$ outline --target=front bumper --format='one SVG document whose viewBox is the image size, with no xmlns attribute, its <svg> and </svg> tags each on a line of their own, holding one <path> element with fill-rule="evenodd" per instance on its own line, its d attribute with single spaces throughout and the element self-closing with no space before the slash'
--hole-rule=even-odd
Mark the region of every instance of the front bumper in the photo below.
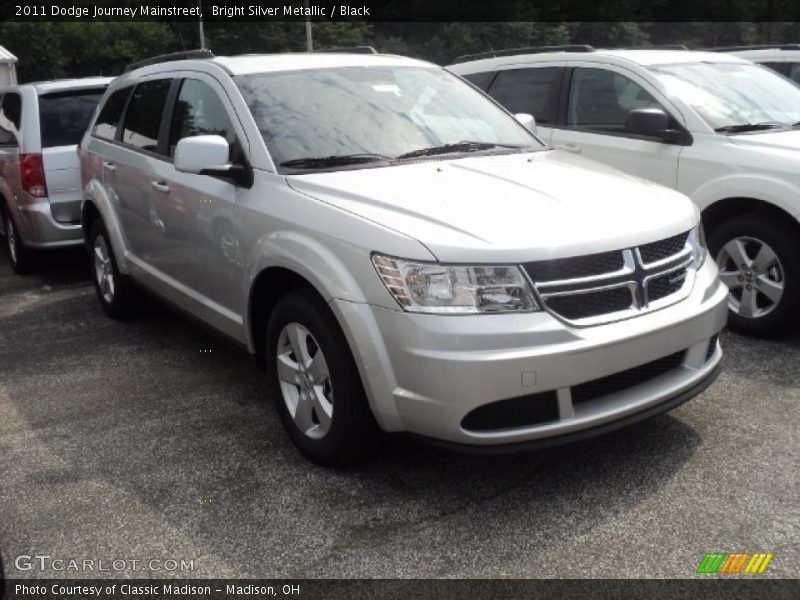
<svg viewBox="0 0 800 600">
<path fill-rule="evenodd" d="M 335 300 L 331 303 L 350 340 L 375 417 L 386 431 L 403 431 L 455 444 L 479 446 L 506 445 L 571 436 L 650 413 L 677 397 L 685 401 L 713 379 L 722 356 L 715 337 L 727 321 L 727 288 L 718 281 L 715 263 L 708 259 L 697 275 L 691 296 L 672 306 L 624 321 L 586 328 L 571 327 L 544 312 L 519 315 L 440 316 L 415 314 Z M 463 419 L 476 409 L 499 401 L 529 397 L 531 402 L 555 402 L 555 414 L 540 422 L 497 428 L 464 428 Z M 581 402 L 573 402 L 573 390 L 581 384 L 606 378 L 672 356 L 679 362 L 656 376 Z"/>
<path fill-rule="evenodd" d="M 14 213 L 16 223 L 24 243 L 27 247 L 39 249 L 60 248 L 65 247 L 78 246 L 83 243 L 82 231 L 80 223 L 70 224 L 58 222 L 53 217 L 49 201 L 45 199 L 38 200 L 18 205 Z"/>
</svg>

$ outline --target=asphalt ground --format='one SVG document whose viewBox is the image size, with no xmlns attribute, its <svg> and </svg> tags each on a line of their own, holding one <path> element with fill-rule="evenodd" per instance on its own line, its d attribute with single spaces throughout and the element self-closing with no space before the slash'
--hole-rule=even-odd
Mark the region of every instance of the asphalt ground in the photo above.
<svg viewBox="0 0 800 600">
<path fill-rule="evenodd" d="M 783 341 L 761 341 L 724 333 L 724 372 L 709 390 L 676 410 L 601 439 L 552 450 L 504 458 L 473 458 L 394 439 L 365 465 L 348 471 L 329 471 L 306 462 L 292 447 L 264 390 L 264 376 L 247 354 L 156 303 L 131 322 L 113 322 L 101 313 L 80 251 L 49 260 L 36 275 L 14 276 L 0 250 L 0 547 L 7 577 L 587 577 L 692 577 L 705 552 L 771 552 L 775 556 L 762 577 L 800 576 L 800 413 L 800 335 Z M 19 555 L 47 555 L 54 559 L 193 560 L 192 571 L 97 573 L 15 568 Z"/>
</svg>

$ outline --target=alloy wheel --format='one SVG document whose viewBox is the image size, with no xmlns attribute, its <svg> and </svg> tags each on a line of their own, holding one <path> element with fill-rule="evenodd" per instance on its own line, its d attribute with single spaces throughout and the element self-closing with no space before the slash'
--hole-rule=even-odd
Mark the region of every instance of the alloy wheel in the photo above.
<svg viewBox="0 0 800 600">
<path fill-rule="evenodd" d="M 768 244 L 756 238 L 743 236 L 732 239 L 723 246 L 715 259 L 720 270 L 720 278 L 730 289 L 728 303 L 730 310 L 741 317 L 754 319 L 766 316 L 779 305 L 784 294 L 785 286 L 784 268 L 776 252 Z"/>
<path fill-rule="evenodd" d="M 287 324 L 282 330 L 278 338 L 277 373 L 283 400 L 293 421 L 304 434 L 313 439 L 322 439 L 329 431 L 332 423 L 334 406 L 333 401 L 333 393 L 329 369 L 321 348 L 309 330 L 299 323 L 293 322 Z"/>
<path fill-rule="evenodd" d="M 6 235 L 8 248 L 11 260 L 16 264 L 18 255 L 17 252 L 17 242 L 14 227 L 10 216 L 6 216 Z"/>
<path fill-rule="evenodd" d="M 114 299 L 115 287 L 114 271 L 111 262 L 111 257 L 105 239 L 102 235 L 98 235 L 95 239 L 93 247 L 93 260 L 96 280 L 103 298 L 106 303 L 112 303 Z"/>
</svg>

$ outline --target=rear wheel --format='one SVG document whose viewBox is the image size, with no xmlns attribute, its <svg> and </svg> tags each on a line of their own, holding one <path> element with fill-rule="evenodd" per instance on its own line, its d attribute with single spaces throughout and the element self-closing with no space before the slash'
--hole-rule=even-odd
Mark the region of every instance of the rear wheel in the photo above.
<svg viewBox="0 0 800 600">
<path fill-rule="evenodd" d="M 270 389 L 276 400 L 278 412 L 293 442 L 311 460 L 325 466 L 342 466 L 364 459 L 376 438 L 377 428 L 368 405 L 356 366 L 344 335 L 327 305 L 310 289 L 290 293 L 278 302 L 269 321 L 266 338 L 266 359 Z"/>
<path fill-rule="evenodd" d="M 35 266 L 35 252 L 25 246 L 20 236 L 9 210 L 3 210 L 2 214 L 4 222 L 4 229 L 9 261 L 14 271 L 18 274 L 26 274 L 31 272 Z"/>
<path fill-rule="evenodd" d="M 796 233 L 785 221 L 769 215 L 749 214 L 731 218 L 714 229 L 709 236 L 709 248 L 720 270 L 720 277 L 730 290 L 728 301 L 729 311 L 729 324 L 733 329 L 756 336 L 772 336 L 786 332 L 797 324 L 797 312 L 800 307 L 800 242 Z"/>
<path fill-rule="evenodd" d="M 134 315 L 137 297 L 137 291 L 133 286 L 129 278 L 119 272 L 114 254 L 106 228 L 101 220 L 97 219 L 91 226 L 90 235 L 90 265 L 93 276 L 96 293 L 102 308 L 107 315 L 116 319 L 124 319 Z"/>
</svg>

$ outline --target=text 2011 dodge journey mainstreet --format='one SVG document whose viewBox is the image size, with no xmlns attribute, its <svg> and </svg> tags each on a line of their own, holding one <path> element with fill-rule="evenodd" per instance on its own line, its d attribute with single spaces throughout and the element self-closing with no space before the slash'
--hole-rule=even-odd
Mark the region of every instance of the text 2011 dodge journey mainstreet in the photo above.
<svg viewBox="0 0 800 600">
<path fill-rule="evenodd" d="M 113 318 L 128 315 L 134 304 L 134 281 L 246 346 L 264 362 L 281 417 L 293 441 L 311 460 L 338 465 L 363 456 L 377 431 L 406 432 L 457 448 L 497 452 L 556 443 L 605 432 L 669 409 L 699 393 L 716 377 L 721 356 L 716 337 L 725 323 L 727 291 L 705 249 L 697 210 L 684 195 L 572 155 L 548 149 L 520 122 L 466 82 L 430 64 L 393 55 L 313 54 L 151 59 L 112 82 L 80 147 L 84 187 L 83 224 L 100 304 Z"/>
</svg>

